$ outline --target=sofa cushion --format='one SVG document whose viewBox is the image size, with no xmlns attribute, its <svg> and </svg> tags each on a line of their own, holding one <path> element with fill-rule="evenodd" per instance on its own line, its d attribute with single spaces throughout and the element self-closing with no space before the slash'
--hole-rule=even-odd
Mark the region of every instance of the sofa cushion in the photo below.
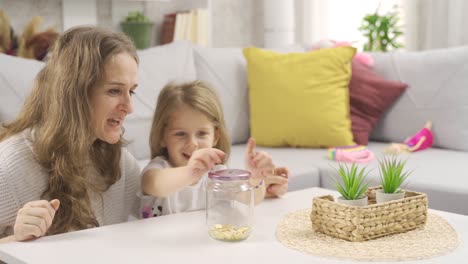
<svg viewBox="0 0 468 264">
<path fill-rule="evenodd" d="M 220 98 L 224 113 L 227 130 L 232 143 L 241 143 L 246 142 L 249 136 L 249 122 L 248 89 L 246 67 L 245 59 L 242 54 L 242 50 L 238 48 L 211 48 L 195 47 L 194 52 L 194 59 L 197 78 L 210 84 L 216 91 Z"/>
<path fill-rule="evenodd" d="M 3 54 L 0 54 L 0 89 L 1 93 L 0 100 L 0 123 L 13 121 L 20 111 L 25 99 L 29 94 L 32 88 L 36 75 L 44 65 L 44 63 L 39 61 L 11 56 Z"/>
<path fill-rule="evenodd" d="M 256 138 L 258 144 L 268 146 L 297 146 L 306 147 L 343 146 L 353 144 L 349 114 L 349 82 L 351 74 L 350 63 L 356 49 L 349 47 L 339 47 L 337 48 L 324 49 L 308 53 L 297 53 L 281 54 L 276 52 L 252 48 L 244 49 L 244 54 L 247 60 L 247 69 L 249 86 L 250 106 L 250 123 L 252 136 Z"/>
<path fill-rule="evenodd" d="M 146 159 L 150 157 L 149 136 L 152 119 L 159 93 L 166 84 L 171 81 L 190 81 L 196 79 L 196 75 L 193 56 L 193 48 L 190 42 L 182 41 L 138 51 L 140 62 L 138 75 L 139 83 L 136 93 L 133 97 L 133 113 L 128 116 L 124 124 L 125 128 L 125 138 L 130 141 L 128 148 L 131 153 L 138 159 Z"/>
<path fill-rule="evenodd" d="M 364 145 L 368 145 L 368 140 L 373 128 L 377 123 L 382 113 L 386 111 L 405 90 L 407 85 L 397 81 L 388 81 L 376 74 L 369 68 L 358 61 L 352 60 L 352 75 L 349 87 L 350 91 L 351 121 L 354 140 L 357 144 Z"/>
<path fill-rule="evenodd" d="M 463 117 L 468 116 L 468 107 L 466 107 L 468 100 L 468 46 L 443 50 L 435 50 L 419 52 L 408 52 L 376 53 L 372 54 L 375 62 L 375 71 L 386 79 L 399 80 L 408 84 L 408 89 L 382 117 L 371 135 L 371 139 L 383 141 L 390 141 L 401 142 L 421 129 L 428 119 L 433 122 L 434 146 L 448 149 L 468 151 L 468 119 Z"/>
</svg>

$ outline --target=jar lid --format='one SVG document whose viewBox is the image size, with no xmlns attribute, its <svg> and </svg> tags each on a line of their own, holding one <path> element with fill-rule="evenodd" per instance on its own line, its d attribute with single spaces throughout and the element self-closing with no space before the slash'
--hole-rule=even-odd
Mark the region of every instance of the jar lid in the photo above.
<svg viewBox="0 0 468 264">
<path fill-rule="evenodd" d="M 236 169 L 221 169 L 223 170 L 218 170 L 210 171 L 207 176 L 211 179 L 220 180 L 230 181 L 243 180 L 248 180 L 250 177 L 250 172 L 246 170 Z"/>
</svg>

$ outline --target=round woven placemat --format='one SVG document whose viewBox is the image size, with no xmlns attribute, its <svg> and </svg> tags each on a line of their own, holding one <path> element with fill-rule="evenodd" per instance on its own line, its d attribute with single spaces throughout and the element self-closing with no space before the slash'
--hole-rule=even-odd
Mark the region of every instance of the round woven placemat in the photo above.
<svg viewBox="0 0 468 264">
<path fill-rule="evenodd" d="M 366 261 L 395 261 L 423 259 L 446 254 L 450 252 L 456 248 L 460 241 L 456 232 L 446 220 L 435 214 L 429 213 L 425 227 L 404 233 L 379 238 L 362 242 L 351 242 L 335 238 L 313 231 L 311 226 L 310 215 L 311 209 L 304 209 L 287 214 L 277 226 L 276 237 L 286 247 L 322 257 Z"/>
</svg>

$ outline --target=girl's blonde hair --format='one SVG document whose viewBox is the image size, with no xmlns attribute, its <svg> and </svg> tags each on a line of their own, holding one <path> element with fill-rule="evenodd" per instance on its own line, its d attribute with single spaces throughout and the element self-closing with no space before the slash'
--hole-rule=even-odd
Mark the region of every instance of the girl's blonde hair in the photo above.
<svg viewBox="0 0 468 264">
<path fill-rule="evenodd" d="M 117 54 L 126 53 L 133 57 L 138 64 L 138 58 L 134 44 L 124 34 L 94 27 L 75 27 L 63 33 L 56 42 L 49 59 L 37 76 L 31 93 L 27 99 L 18 117 L 11 124 L 3 125 L 4 129 L 0 135 L 0 141 L 27 129 L 33 131 L 33 142 L 34 154 L 38 161 L 49 173 L 48 185 L 42 195 L 43 199 L 58 199 L 62 203 L 47 234 L 54 234 L 83 229 L 99 225 L 91 207 L 89 189 L 99 192 L 105 191 L 121 177 L 120 164 L 122 140 L 116 144 L 109 144 L 96 138 L 92 124 L 92 106 L 89 98 L 103 74 L 106 62 Z M 95 185 L 87 175 L 98 172 L 102 184 Z"/>
<path fill-rule="evenodd" d="M 223 111 L 218 96 L 209 85 L 201 81 L 193 81 L 179 84 L 174 83 L 170 83 L 163 88 L 158 97 L 156 109 L 153 119 L 150 136 L 151 159 L 161 155 L 167 157 L 168 153 L 166 148 L 162 147 L 162 143 L 165 129 L 168 124 L 171 114 L 179 107 L 184 104 L 206 115 L 212 121 L 219 136 L 217 143 L 214 147 L 221 150 L 226 153 L 226 162 L 230 153 L 230 142 L 225 125 Z"/>
</svg>

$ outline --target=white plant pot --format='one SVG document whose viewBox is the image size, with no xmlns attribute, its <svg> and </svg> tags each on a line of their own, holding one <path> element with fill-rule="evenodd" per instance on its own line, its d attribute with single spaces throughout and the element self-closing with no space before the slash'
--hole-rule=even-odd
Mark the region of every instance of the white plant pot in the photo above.
<svg viewBox="0 0 468 264">
<path fill-rule="evenodd" d="M 394 193 L 386 193 L 381 189 L 377 190 L 376 191 L 376 202 L 378 203 L 382 203 L 394 200 L 401 199 L 405 197 L 405 192 L 403 191 L 398 192 Z"/>
<path fill-rule="evenodd" d="M 365 196 L 363 198 L 355 200 L 349 200 L 343 199 L 345 198 L 341 196 L 337 198 L 337 202 L 348 205 L 353 206 L 367 206 L 368 204 L 368 198 L 369 197 Z"/>
</svg>

